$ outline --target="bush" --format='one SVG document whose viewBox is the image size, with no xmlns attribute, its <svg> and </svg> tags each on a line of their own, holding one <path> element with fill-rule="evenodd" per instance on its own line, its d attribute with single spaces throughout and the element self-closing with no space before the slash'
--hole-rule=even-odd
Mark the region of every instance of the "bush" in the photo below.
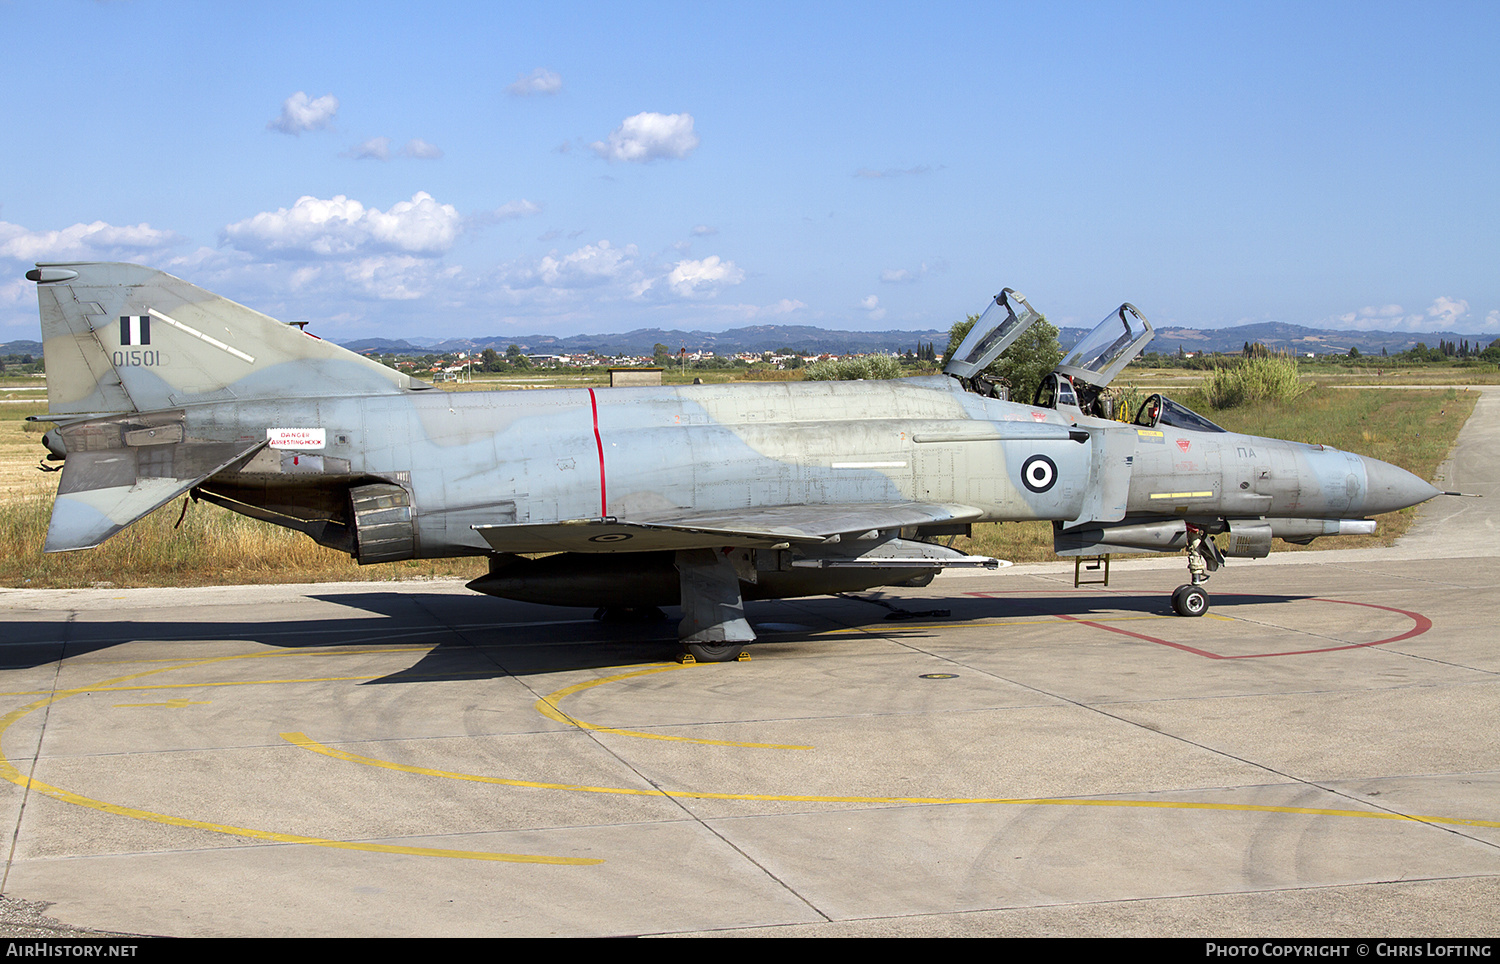
<svg viewBox="0 0 1500 964">
<path fill-rule="evenodd" d="M 835 380 L 890 379 L 901 377 L 900 363 L 891 355 L 876 355 L 815 362 L 804 370 L 805 380 Z"/>
<path fill-rule="evenodd" d="M 1204 381 L 1202 390 L 1210 406 L 1217 409 L 1230 408 L 1257 401 L 1289 401 L 1301 395 L 1307 388 L 1299 379 L 1297 361 L 1288 355 L 1271 355 L 1260 357 L 1245 357 L 1235 366 L 1214 369 Z"/>
</svg>

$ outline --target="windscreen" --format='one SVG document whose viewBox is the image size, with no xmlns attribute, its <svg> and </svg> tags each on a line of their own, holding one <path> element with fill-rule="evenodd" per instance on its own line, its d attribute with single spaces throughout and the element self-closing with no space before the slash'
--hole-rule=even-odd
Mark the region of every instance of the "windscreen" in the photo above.
<svg viewBox="0 0 1500 964">
<path fill-rule="evenodd" d="M 1188 408 L 1163 395 L 1153 394 L 1139 408 L 1134 423 L 1146 427 L 1168 426 L 1191 431 L 1224 433 L 1226 430 Z"/>
</svg>

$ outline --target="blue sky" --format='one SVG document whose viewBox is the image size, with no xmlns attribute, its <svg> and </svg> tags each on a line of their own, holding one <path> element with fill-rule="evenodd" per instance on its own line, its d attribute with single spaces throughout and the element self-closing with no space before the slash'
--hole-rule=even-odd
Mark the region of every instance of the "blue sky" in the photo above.
<svg viewBox="0 0 1500 964">
<path fill-rule="evenodd" d="M 1270 320 L 1317 326 L 1500 333 L 1500 7 L 1479 3 L 584 4 L 27 2 L 0 0 L 0 341 L 38 337 L 34 288 L 20 277 L 35 260 L 126 260 L 149 264 L 333 339 L 807 324 L 846 329 L 945 328 L 1009 285 L 1062 325 L 1090 325 L 1127 299 L 1157 324 L 1215 327 Z"/>
</svg>

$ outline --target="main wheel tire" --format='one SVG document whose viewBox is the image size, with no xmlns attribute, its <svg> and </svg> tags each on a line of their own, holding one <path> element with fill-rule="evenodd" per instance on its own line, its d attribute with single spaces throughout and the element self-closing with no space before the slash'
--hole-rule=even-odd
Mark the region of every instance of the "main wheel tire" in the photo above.
<svg viewBox="0 0 1500 964">
<path fill-rule="evenodd" d="M 1209 610 L 1209 597 L 1206 591 L 1196 585 L 1185 585 L 1178 588 L 1174 593 L 1172 599 L 1173 610 L 1180 615 L 1187 617 L 1200 617 Z"/>
<path fill-rule="evenodd" d="M 688 643 L 685 648 L 698 662 L 714 662 L 735 661 L 743 651 L 743 643 L 722 643 L 718 644 L 698 643 Z"/>
</svg>

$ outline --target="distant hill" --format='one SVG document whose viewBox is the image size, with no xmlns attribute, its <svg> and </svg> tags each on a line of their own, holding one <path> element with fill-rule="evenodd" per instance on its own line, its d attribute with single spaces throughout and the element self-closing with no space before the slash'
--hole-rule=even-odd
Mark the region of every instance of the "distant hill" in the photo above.
<svg viewBox="0 0 1500 964">
<path fill-rule="evenodd" d="M 1295 352 L 1344 353 L 1356 346 L 1363 355 L 1379 354 L 1382 349 L 1394 353 L 1409 349 L 1419 342 L 1435 348 L 1440 340 L 1459 342 L 1467 340 L 1473 346 L 1484 347 L 1497 338 L 1496 333 L 1420 332 L 1368 331 L 1311 328 L 1283 323 L 1268 322 L 1218 329 L 1200 329 L 1176 327 L 1158 329 L 1148 351 L 1174 354 L 1179 346 L 1186 352 L 1232 352 L 1241 350 L 1246 342 L 1263 344 L 1274 350 L 1290 350 Z"/>
<path fill-rule="evenodd" d="M 443 353 L 462 350 L 479 351 L 489 347 L 502 352 L 512 343 L 530 354 L 580 353 L 593 351 L 603 355 L 652 355 L 655 344 L 666 344 L 674 353 L 683 347 L 691 351 L 709 350 L 719 354 L 774 351 L 785 347 L 804 354 L 835 354 L 915 351 L 919 343 L 935 342 L 940 353 L 947 345 L 947 330 L 896 331 L 872 332 L 828 330 L 807 326 L 768 325 L 740 328 L 722 332 L 642 329 L 625 333 L 560 336 L 531 334 L 434 340 L 414 339 L 362 339 L 343 343 L 353 351 L 404 354 Z"/>
<path fill-rule="evenodd" d="M 603 355 L 650 355 L 658 342 L 676 351 L 685 347 L 690 351 L 707 350 L 720 354 L 773 351 L 785 347 L 804 354 L 901 353 L 932 341 L 940 353 L 947 347 L 947 330 L 839 331 L 806 326 L 763 325 L 718 332 L 643 329 L 621 334 L 570 335 L 521 335 L 444 339 L 357 339 L 343 344 L 354 351 L 399 354 L 436 354 L 492 348 L 502 352 L 512 343 L 531 354 L 583 353 L 593 351 Z M 1180 327 L 1158 328 L 1148 351 L 1175 353 L 1179 346 L 1189 352 L 1238 352 L 1246 342 L 1259 342 L 1275 350 L 1342 354 L 1354 345 L 1364 354 L 1379 354 L 1382 348 L 1394 354 L 1422 342 L 1435 347 L 1439 340 L 1464 341 L 1483 347 L 1497 338 L 1495 334 L 1444 332 L 1425 333 L 1323 329 L 1271 322 L 1216 329 Z M 1059 339 L 1065 350 L 1087 333 L 1088 329 L 1064 328 Z"/>
<path fill-rule="evenodd" d="M 625 333 L 563 336 L 540 334 L 441 339 L 399 339 L 365 338 L 342 343 L 350 350 L 404 355 L 441 354 L 458 351 L 504 350 L 512 343 L 533 354 L 598 352 L 603 355 L 650 355 L 658 342 L 676 351 L 685 347 L 690 351 L 707 350 L 720 354 L 773 351 L 786 347 L 803 354 L 902 353 L 932 341 L 940 353 L 947 347 L 947 330 L 842 331 L 790 325 L 761 325 L 716 332 L 646 329 Z M 1496 333 L 1357 331 L 1312 328 L 1284 323 L 1267 322 L 1219 329 L 1179 327 L 1158 328 L 1148 351 L 1175 353 L 1179 346 L 1186 352 L 1238 352 L 1246 342 L 1259 342 L 1274 350 L 1342 354 L 1354 345 L 1364 355 L 1404 351 L 1419 342 L 1435 347 L 1441 339 L 1484 347 L 1497 338 Z M 43 345 L 31 339 L 0 344 L 0 355 L 42 355 Z M 1064 328 L 1059 339 L 1066 350 L 1087 332 L 1087 328 Z"/>
</svg>

